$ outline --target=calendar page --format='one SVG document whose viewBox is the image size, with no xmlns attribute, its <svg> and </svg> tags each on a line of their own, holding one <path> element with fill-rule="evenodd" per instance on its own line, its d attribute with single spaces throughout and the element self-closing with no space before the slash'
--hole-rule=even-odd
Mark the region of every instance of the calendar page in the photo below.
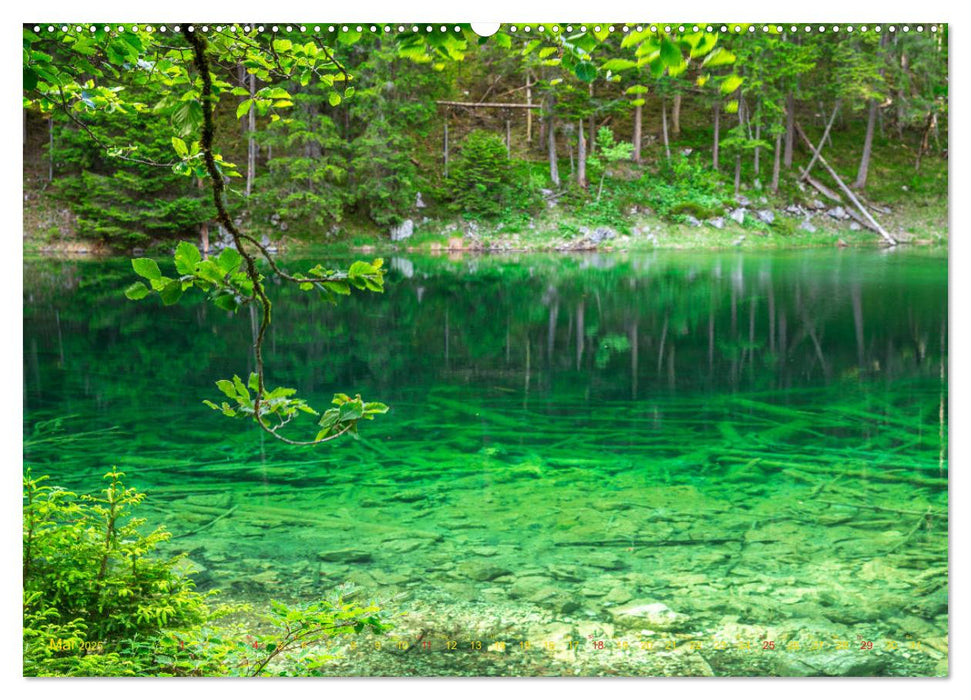
<svg viewBox="0 0 971 700">
<path fill-rule="evenodd" d="M 139 677 L 941 677 L 949 675 L 948 243 L 949 33 L 941 22 L 793 23 L 649 22 L 474 23 L 460 22 L 23 23 L 23 658 L 24 676 Z"/>
</svg>

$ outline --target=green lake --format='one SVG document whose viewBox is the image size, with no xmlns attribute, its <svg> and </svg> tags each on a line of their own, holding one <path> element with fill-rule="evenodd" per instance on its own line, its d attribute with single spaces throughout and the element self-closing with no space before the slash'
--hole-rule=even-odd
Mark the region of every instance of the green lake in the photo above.
<svg viewBox="0 0 971 700">
<path fill-rule="evenodd" d="M 246 308 L 234 317 L 190 294 L 174 308 L 122 296 L 134 276 L 128 261 L 26 260 L 24 264 L 24 458 L 35 472 L 78 491 L 94 492 L 112 464 L 148 495 L 140 514 L 174 533 L 166 549 L 190 554 L 199 588 L 263 606 L 272 598 L 293 602 L 333 596 L 336 586 L 402 614 L 389 638 L 342 645 L 332 671 L 341 675 L 946 675 L 948 642 L 947 251 L 833 250 L 818 251 L 421 257 L 391 257 L 385 294 L 352 296 L 335 307 L 282 284 L 268 284 L 275 312 L 265 347 L 268 385 L 290 386 L 321 411 L 337 391 L 389 403 L 390 413 L 362 426 L 361 437 L 310 448 L 292 448 L 203 406 L 202 399 L 222 400 L 213 381 L 251 372 L 255 316 Z M 287 426 L 295 439 L 313 439 L 310 417 Z M 315 260 L 285 260 L 284 268 L 305 271 Z"/>
</svg>

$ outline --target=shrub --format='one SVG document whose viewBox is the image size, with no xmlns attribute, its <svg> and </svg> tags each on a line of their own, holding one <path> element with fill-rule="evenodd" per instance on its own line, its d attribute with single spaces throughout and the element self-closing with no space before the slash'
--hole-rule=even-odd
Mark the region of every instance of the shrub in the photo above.
<svg viewBox="0 0 971 700">
<path fill-rule="evenodd" d="M 454 166 L 449 173 L 448 193 L 452 208 L 460 212 L 474 216 L 495 217 L 512 208 L 524 209 L 530 207 L 534 201 L 529 184 L 529 170 L 522 168 L 514 168 L 508 158 L 505 144 L 500 137 L 481 131 L 473 131 L 464 140 Z"/>
<path fill-rule="evenodd" d="M 214 675 L 314 675 L 329 658 L 316 644 L 325 638 L 365 631 L 382 632 L 390 628 L 377 607 L 345 603 L 342 598 L 293 607 L 273 602 L 270 615 L 261 616 L 271 631 L 258 635 L 214 627 L 213 622 L 229 612 L 243 612 L 240 608 L 211 609 L 182 572 L 182 557 L 161 558 L 155 550 L 171 535 L 161 527 L 143 535 L 144 519 L 131 517 L 131 511 L 146 495 L 123 485 L 123 473 L 113 469 L 105 475 L 109 485 L 97 496 L 81 495 L 45 484 L 47 477 L 34 478 L 28 469 L 23 481 L 23 647 L 25 676 Z"/>
</svg>

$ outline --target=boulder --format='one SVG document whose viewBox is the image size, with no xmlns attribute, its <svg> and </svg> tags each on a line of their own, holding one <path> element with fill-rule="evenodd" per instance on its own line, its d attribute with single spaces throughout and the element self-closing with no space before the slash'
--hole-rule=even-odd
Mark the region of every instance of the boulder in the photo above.
<svg viewBox="0 0 971 700">
<path fill-rule="evenodd" d="M 740 207 L 733 210 L 730 214 L 730 218 L 740 225 L 743 223 L 745 217 L 746 211 L 744 208 Z"/>
<path fill-rule="evenodd" d="M 723 229 L 725 225 L 725 221 L 723 217 L 718 217 L 716 218 L 710 219 L 706 222 L 714 228 L 719 229 Z"/>
<path fill-rule="evenodd" d="M 684 217 L 687 224 L 693 227 L 700 227 L 702 224 L 702 222 L 694 216 L 688 215 Z"/>
<path fill-rule="evenodd" d="M 827 211 L 827 214 L 831 217 L 835 219 L 841 220 L 849 218 L 849 216 L 844 208 L 840 206 L 835 207 Z"/>
<path fill-rule="evenodd" d="M 414 223 L 411 219 L 407 219 L 398 226 L 391 228 L 390 235 L 392 241 L 400 241 L 410 238 L 414 233 Z"/>
<path fill-rule="evenodd" d="M 767 209 L 757 210 L 756 214 L 759 220 L 764 223 L 771 225 L 774 221 L 775 217 L 775 213 L 771 210 Z"/>
<path fill-rule="evenodd" d="M 810 221 L 806 220 L 800 224 L 799 229 L 811 233 L 816 233 L 817 229 Z"/>
<path fill-rule="evenodd" d="M 613 239 L 618 235 L 614 230 L 607 227 L 599 227 L 589 236 L 591 243 L 598 244 L 604 241 Z"/>
</svg>

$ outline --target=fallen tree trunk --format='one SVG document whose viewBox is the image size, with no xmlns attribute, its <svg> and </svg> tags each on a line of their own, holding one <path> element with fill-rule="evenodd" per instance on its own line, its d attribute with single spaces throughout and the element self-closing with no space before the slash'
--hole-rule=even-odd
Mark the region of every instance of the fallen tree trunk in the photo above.
<svg viewBox="0 0 971 700">
<path fill-rule="evenodd" d="M 864 217 L 889 245 L 896 246 L 899 242 L 894 238 L 885 230 L 880 225 L 872 216 L 848 187 L 809 140 L 801 126 L 796 122 L 795 130 L 813 154 L 818 157 L 819 162 L 836 182 L 842 191 L 861 213 Z"/>
</svg>

